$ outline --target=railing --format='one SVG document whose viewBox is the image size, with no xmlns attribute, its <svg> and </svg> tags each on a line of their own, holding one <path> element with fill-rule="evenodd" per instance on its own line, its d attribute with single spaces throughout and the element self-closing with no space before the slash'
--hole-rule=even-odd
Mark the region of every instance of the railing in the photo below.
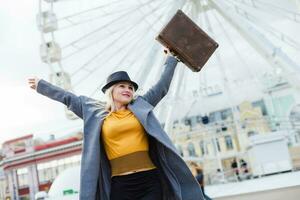
<svg viewBox="0 0 300 200">
<path fill-rule="evenodd" d="M 205 185 L 209 185 L 222 184 L 233 182 L 238 182 L 251 179 L 253 178 L 252 174 L 249 172 L 249 168 L 247 173 L 243 171 L 245 170 L 241 168 L 240 167 L 238 175 L 236 172 L 236 170 L 231 169 L 223 171 L 212 173 L 205 174 Z"/>
</svg>

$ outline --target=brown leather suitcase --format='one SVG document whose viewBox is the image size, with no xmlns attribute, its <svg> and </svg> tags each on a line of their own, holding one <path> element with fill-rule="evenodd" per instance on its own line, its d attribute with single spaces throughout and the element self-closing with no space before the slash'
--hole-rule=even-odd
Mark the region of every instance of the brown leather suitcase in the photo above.
<svg viewBox="0 0 300 200">
<path fill-rule="evenodd" d="M 211 38 L 199 27 L 187 16 L 179 9 L 170 21 L 163 29 L 156 38 L 156 39 L 171 51 L 185 64 L 193 71 L 196 72 L 200 71 L 204 65 L 219 45 Z"/>
</svg>

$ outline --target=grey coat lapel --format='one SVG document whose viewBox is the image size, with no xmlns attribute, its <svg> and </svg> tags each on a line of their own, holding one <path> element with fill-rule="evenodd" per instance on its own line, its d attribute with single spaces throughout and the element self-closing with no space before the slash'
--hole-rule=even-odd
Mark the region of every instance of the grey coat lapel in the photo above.
<svg viewBox="0 0 300 200">
<path fill-rule="evenodd" d="M 152 136 L 171 150 L 175 153 L 177 154 L 177 151 L 175 147 L 171 141 L 168 136 L 161 127 L 159 122 L 155 117 L 152 111 L 154 107 L 146 101 L 140 96 L 134 101 L 134 103 L 133 104 L 129 104 L 128 108 L 130 109 L 139 120 L 148 134 Z"/>
</svg>

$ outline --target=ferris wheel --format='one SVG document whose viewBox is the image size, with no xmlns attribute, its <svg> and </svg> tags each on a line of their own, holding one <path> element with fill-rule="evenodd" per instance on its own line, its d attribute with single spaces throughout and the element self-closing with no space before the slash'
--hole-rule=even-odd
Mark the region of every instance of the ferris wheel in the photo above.
<svg viewBox="0 0 300 200">
<path fill-rule="evenodd" d="M 181 64 L 174 78 L 169 93 L 160 106 L 159 113 L 165 113 L 167 129 L 173 120 L 174 112 L 181 112 L 187 115 L 191 110 L 193 105 L 199 98 L 207 102 L 210 97 L 218 95 L 226 96 L 228 102 L 234 92 L 233 86 L 250 85 L 260 90 L 288 80 L 298 90 L 300 66 L 296 61 L 300 54 L 300 41 L 295 37 L 300 25 L 299 1 L 288 2 L 277 0 L 271 2 L 264 0 L 141 0 L 95 0 L 91 1 L 81 0 L 39 0 L 39 9 L 37 17 L 37 22 L 41 35 L 41 41 L 40 52 L 42 61 L 49 66 L 50 73 L 49 77 L 50 81 L 68 90 L 75 91 L 85 91 L 88 96 L 102 98 L 100 89 L 108 75 L 117 70 L 126 70 L 134 80 L 140 84 L 142 92 L 155 82 L 161 72 L 164 59 L 163 48 L 154 38 L 178 9 L 182 10 L 195 22 L 219 43 L 220 47 L 200 73 L 193 73 Z M 188 108 L 184 108 L 184 112 L 173 110 L 178 101 L 190 101 Z M 66 109 L 68 119 L 77 119 L 74 115 Z M 291 29 L 284 26 L 283 22 L 287 24 Z M 202 111 L 202 115 L 206 115 L 206 111 Z"/>
</svg>

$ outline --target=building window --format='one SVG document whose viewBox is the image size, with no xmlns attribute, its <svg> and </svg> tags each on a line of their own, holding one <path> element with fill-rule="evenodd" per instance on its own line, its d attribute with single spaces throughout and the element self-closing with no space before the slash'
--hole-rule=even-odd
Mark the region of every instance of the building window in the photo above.
<svg viewBox="0 0 300 200">
<path fill-rule="evenodd" d="M 218 138 L 215 139 L 216 143 L 217 149 L 220 153 L 221 150 Z"/>
<path fill-rule="evenodd" d="M 191 126 L 192 123 L 190 118 L 185 118 L 184 120 L 184 124 L 187 126 Z"/>
<path fill-rule="evenodd" d="M 218 112 L 211 112 L 213 113 L 209 113 L 209 121 L 211 122 L 215 122 L 220 120 L 220 113 Z"/>
<path fill-rule="evenodd" d="M 196 116 L 192 116 L 191 118 L 190 116 L 191 126 L 193 129 L 196 125 L 197 127 L 197 121 Z"/>
<path fill-rule="evenodd" d="M 256 101 L 252 103 L 252 106 L 255 107 L 259 107 L 260 108 L 263 115 L 264 116 L 266 116 L 268 114 L 267 111 L 266 106 L 264 102 L 264 100 L 258 100 L 260 101 Z"/>
<path fill-rule="evenodd" d="M 18 183 L 20 188 L 21 187 L 25 187 L 29 185 L 28 178 L 28 169 L 26 168 L 19 168 L 21 169 L 17 169 Z"/>
<path fill-rule="evenodd" d="M 43 183 L 47 182 L 52 181 L 63 171 L 68 168 L 79 165 L 80 163 L 81 156 L 79 155 L 73 155 L 75 156 L 67 157 L 62 159 L 49 161 L 50 162 L 40 163 L 37 166 L 38 172 L 39 182 Z"/>
<path fill-rule="evenodd" d="M 227 150 L 232 150 L 233 148 L 233 144 L 231 136 L 227 135 L 226 137 L 225 135 L 225 141 Z"/>
<path fill-rule="evenodd" d="M 23 200 L 30 200 L 30 199 L 29 195 L 23 195 L 18 197 L 20 198 L 18 199 Z"/>
<path fill-rule="evenodd" d="M 219 113 L 221 113 L 221 118 L 222 120 L 226 120 L 228 117 L 232 117 L 233 116 L 232 111 L 231 109 L 227 109 L 223 110 Z"/>
<path fill-rule="evenodd" d="M 204 141 L 200 141 L 199 144 L 201 152 L 202 155 L 208 154 L 207 153 L 205 146 Z"/>
<path fill-rule="evenodd" d="M 253 131 L 249 131 L 247 134 L 249 138 L 250 137 L 258 134 L 256 133 L 258 132 Z"/>
<path fill-rule="evenodd" d="M 183 158 L 184 154 L 183 156 L 183 150 L 181 146 L 182 145 L 176 145 L 176 147 L 179 153 Z"/>
<path fill-rule="evenodd" d="M 175 126 L 178 126 L 179 122 L 180 121 L 176 120 L 173 122 L 173 129 L 177 127 Z"/>
<path fill-rule="evenodd" d="M 193 143 L 189 143 L 188 146 L 188 150 L 189 156 L 194 157 L 196 156 L 195 148 Z"/>
</svg>

